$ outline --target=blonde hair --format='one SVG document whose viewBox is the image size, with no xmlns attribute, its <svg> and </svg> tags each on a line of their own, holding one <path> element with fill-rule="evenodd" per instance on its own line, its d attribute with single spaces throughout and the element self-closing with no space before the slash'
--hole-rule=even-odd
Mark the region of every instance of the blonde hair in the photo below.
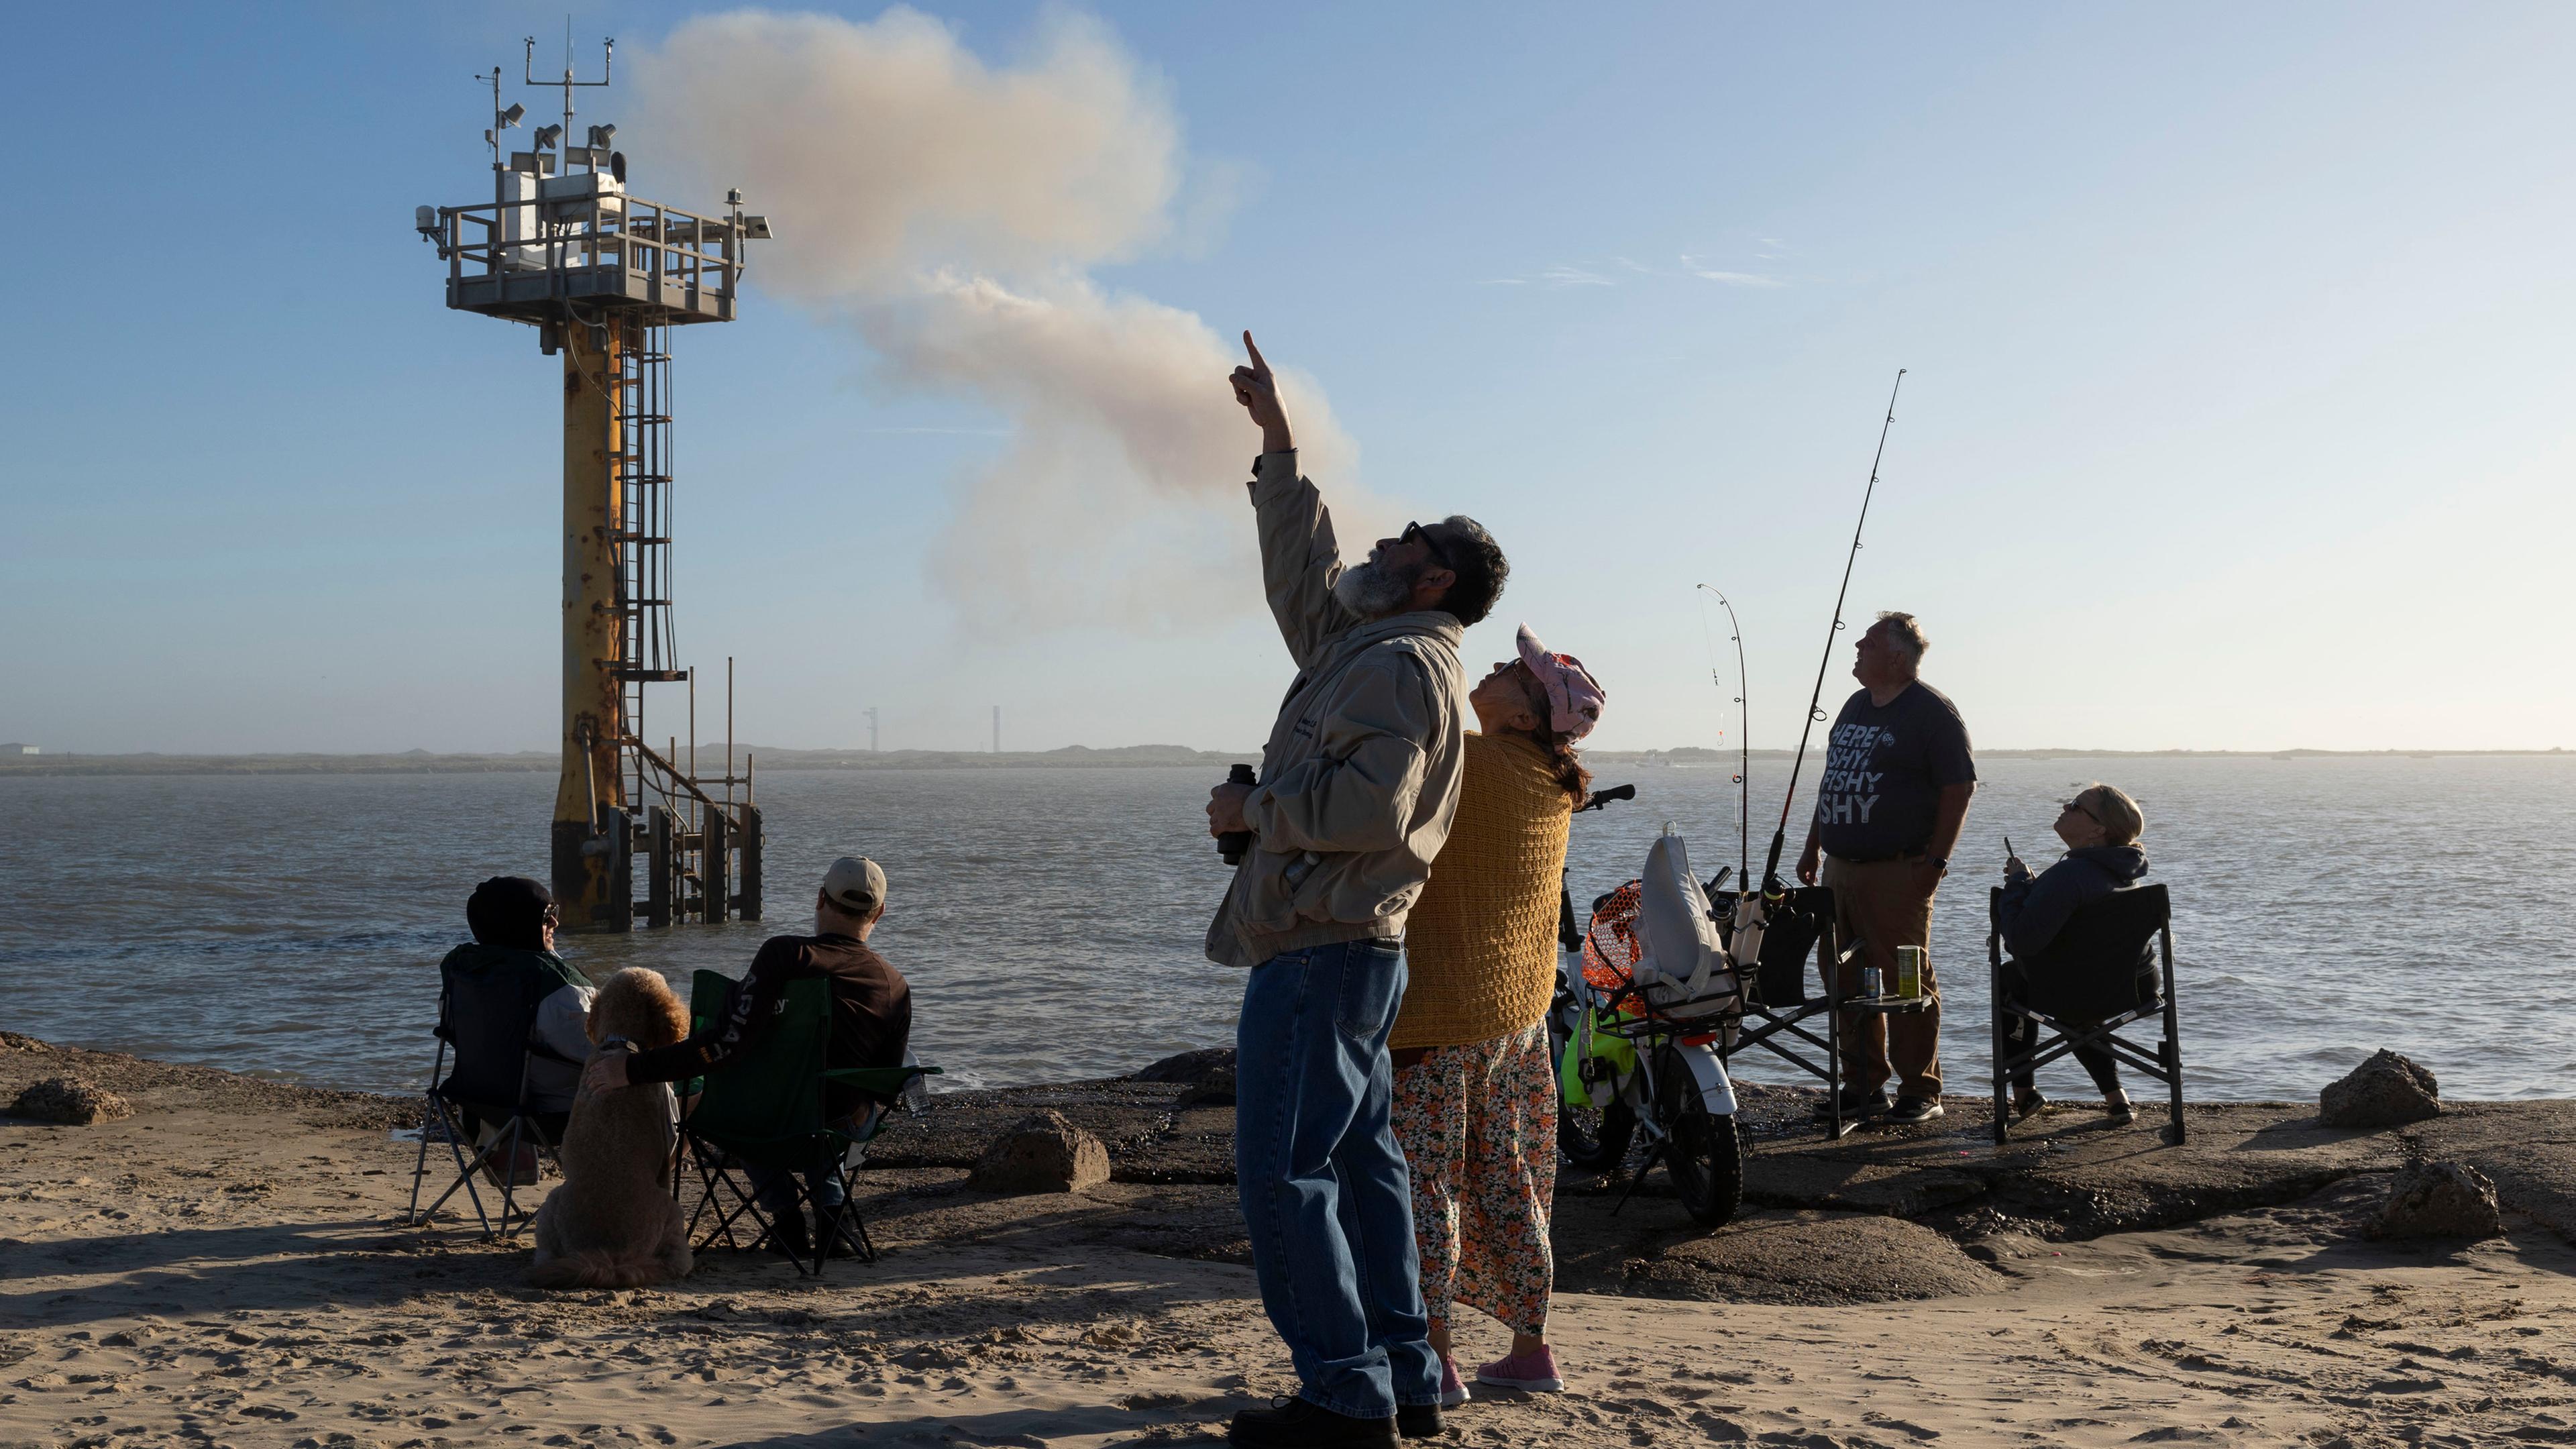
<svg viewBox="0 0 2576 1449">
<path fill-rule="evenodd" d="M 2133 798 L 2117 787 L 2097 781 L 2086 786 L 2073 798 L 2078 805 L 2088 810 L 2106 831 L 2106 843 L 2112 845 L 2132 845 L 2143 835 L 2144 823 L 2142 810 Z"/>
</svg>

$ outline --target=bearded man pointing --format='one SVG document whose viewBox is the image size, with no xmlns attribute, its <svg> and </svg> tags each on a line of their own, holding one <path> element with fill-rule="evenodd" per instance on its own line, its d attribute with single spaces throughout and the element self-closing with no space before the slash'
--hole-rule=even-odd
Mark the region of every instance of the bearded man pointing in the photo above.
<svg viewBox="0 0 2576 1449">
<path fill-rule="evenodd" d="M 1440 1381 L 1419 1289 L 1408 1168 L 1389 1123 L 1393 1079 L 1386 1043 L 1404 992 L 1401 933 L 1454 817 L 1463 759 L 1462 630 L 1485 617 L 1501 594 L 1509 566 L 1489 532 L 1462 514 L 1379 540 L 1365 561 L 1345 568 L 1320 494 L 1298 471 L 1294 440 L 1270 368 L 1246 333 L 1248 360 L 1229 380 L 1264 440 L 1251 483 L 1267 598 L 1298 671 L 1264 751 L 1259 784 L 1217 786 L 1207 807 L 1212 835 L 1244 830 L 1253 837 L 1206 938 L 1210 960 L 1250 970 L 1238 1026 L 1236 1161 L 1239 1193 L 1265 1309 L 1291 1353 L 1301 1392 L 1277 1407 L 1237 1414 L 1229 1442 L 1268 1449 L 1381 1444 L 1438 1432 Z"/>
</svg>

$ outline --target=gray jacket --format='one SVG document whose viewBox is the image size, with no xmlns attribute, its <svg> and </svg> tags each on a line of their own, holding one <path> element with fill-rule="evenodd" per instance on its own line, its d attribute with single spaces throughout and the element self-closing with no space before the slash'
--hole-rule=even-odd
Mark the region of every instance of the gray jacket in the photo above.
<svg viewBox="0 0 2576 1449">
<path fill-rule="evenodd" d="M 1269 602 L 1298 670 L 1264 750 L 1260 778 L 1243 811 L 1254 838 L 1207 933 L 1206 954 L 1218 964 L 1251 967 L 1290 950 L 1373 937 L 1398 937 L 1452 825 L 1463 766 L 1463 677 L 1458 651 L 1464 627 L 1446 611 L 1420 611 L 1364 623 L 1331 596 L 1342 566 L 1328 512 L 1312 484 L 1297 474 L 1294 452 L 1262 454 L 1251 486 Z"/>
</svg>

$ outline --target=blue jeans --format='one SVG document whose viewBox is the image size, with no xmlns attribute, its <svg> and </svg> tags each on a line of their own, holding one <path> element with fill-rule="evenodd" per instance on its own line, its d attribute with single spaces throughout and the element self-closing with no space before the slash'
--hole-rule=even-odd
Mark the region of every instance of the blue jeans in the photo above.
<svg viewBox="0 0 2576 1449">
<path fill-rule="evenodd" d="M 1381 938 L 1285 952 L 1251 971 L 1238 1024 L 1236 1164 L 1240 1199 L 1264 1307 L 1291 1355 L 1303 1398 L 1336 1413 L 1366 1419 L 1391 1418 L 1397 1404 L 1433 1404 L 1439 1399 L 1439 1365 L 1427 1341 L 1428 1317 L 1420 1297 L 1408 1167 L 1390 1124 L 1392 1073 L 1386 1042 L 1403 995 L 1406 971 L 1398 942 Z"/>
</svg>

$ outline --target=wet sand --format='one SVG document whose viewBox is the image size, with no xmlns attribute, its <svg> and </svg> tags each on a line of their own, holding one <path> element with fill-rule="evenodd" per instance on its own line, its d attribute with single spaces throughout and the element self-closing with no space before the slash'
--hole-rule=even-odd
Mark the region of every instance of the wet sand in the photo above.
<svg viewBox="0 0 2576 1449">
<path fill-rule="evenodd" d="M 469 1226 L 399 1227 L 415 1149 L 387 1135 L 413 1106 L 96 1053 L 0 1048 L 0 1104 L 31 1079 L 73 1071 L 129 1098 L 134 1117 L 81 1128 L 0 1122 L 0 1444 L 1160 1445 L 1216 1442 L 1232 1411 L 1293 1387 L 1254 1294 L 1218 1153 L 1225 1108 L 1179 1108 L 1174 1087 L 1119 1084 L 946 1098 L 861 1179 L 885 1261 L 833 1264 L 818 1284 L 777 1261 L 713 1250 L 686 1281 L 646 1291 L 547 1293 L 525 1287 L 526 1245 L 478 1243 Z M 2192 1147 L 2164 1147 L 2149 1124 L 2115 1134 L 2081 1111 L 1998 1154 L 1959 1103 L 1933 1128 L 1820 1144 L 1796 1131 L 1794 1093 L 1762 1105 L 1746 1215 L 1715 1234 L 1694 1230 L 1655 1178 L 1614 1217 L 1615 1182 L 1566 1182 L 1557 1228 L 1565 1282 L 1552 1330 L 1574 1391 L 1560 1397 L 1494 1392 L 1451 1414 L 1449 1441 L 1481 1445 L 2479 1444 L 2576 1442 L 2576 1254 L 2564 1236 L 2576 1117 L 2569 1104 L 2458 1105 L 2436 1122 L 2379 1134 L 2323 1132 L 2300 1106 L 2195 1109 Z M 1042 1098 L 1110 1129 L 1119 1179 L 1085 1194 L 1007 1198 L 967 1192 L 953 1156 L 998 1119 Z M 2361 1236 L 2407 1151 L 2492 1159 L 2508 1207 L 2506 1236 L 2476 1244 L 2384 1244 Z M 1465 1363 L 1501 1352 L 1502 1329 L 1468 1314 L 1458 1326 Z"/>
</svg>

